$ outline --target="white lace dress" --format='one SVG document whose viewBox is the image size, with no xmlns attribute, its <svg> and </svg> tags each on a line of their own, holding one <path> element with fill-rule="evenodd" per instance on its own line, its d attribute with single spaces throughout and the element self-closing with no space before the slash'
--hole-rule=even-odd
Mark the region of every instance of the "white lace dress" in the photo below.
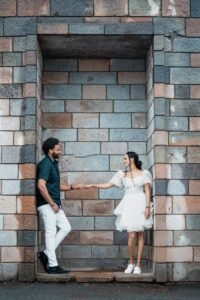
<svg viewBox="0 0 200 300">
<path fill-rule="evenodd" d="M 143 231 L 152 227 L 153 223 L 152 215 L 147 221 L 145 217 L 146 197 L 144 191 L 144 184 L 148 183 L 152 184 L 152 177 L 148 170 L 143 170 L 141 175 L 134 177 L 136 178 L 125 177 L 125 173 L 121 170 L 120 170 L 111 178 L 110 182 L 119 187 L 124 189 L 124 195 L 122 199 L 114 211 L 114 213 L 117 217 L 116 222 L 116 228 L 119 232 L 125 230 L 129 232 L 133 231 L 138 232 Z"/>
</svg>

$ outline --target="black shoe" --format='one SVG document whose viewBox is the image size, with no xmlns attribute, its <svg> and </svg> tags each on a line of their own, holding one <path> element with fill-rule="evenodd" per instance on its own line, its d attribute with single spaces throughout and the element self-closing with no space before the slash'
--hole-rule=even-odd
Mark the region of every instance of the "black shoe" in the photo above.
<svg viewBox="0 0 200 300">
<path fill-rule="evenodd" d="M 37 256 L 41 263 L 45 271 L 48 273 L 48 258 L 46 254 L 42 251 L 43 252 L 39 252 L 38 251 Z"/>
<path fill-rule="evenodd" d="M 48 273 L 51 274 L 66 274 L 70 272 L 70 271 L 62 269 L 60 266 L 57 266 L 53 267 L 49 267 L 48 269 Z"/>
</svg>

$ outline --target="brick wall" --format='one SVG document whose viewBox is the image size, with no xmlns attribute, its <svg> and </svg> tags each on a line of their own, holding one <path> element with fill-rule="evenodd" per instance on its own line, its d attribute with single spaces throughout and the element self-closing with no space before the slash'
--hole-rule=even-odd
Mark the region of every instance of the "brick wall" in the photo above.
<svg viewBox="0 0 200 300">
<path fill-rule="evenodd" d="M 35 276 L 35 252 L 37 248 L 35 207 L 34 209 L 35 164 L 41 157 L 40 147 L 42 136 L 41 124 L 44 130 L 43 139 L 53 130 L 63 142 L 64 155 L 61 167 L 63 180 L 71 182 L 91 179 L 91 172 L 95 173 L 95 181 L 100 181 L 105 171 L 105 179 L 118 168 L 123 147 L 138 149 L 147 157 L 146 164 L 153 174 L 154 180 L 153 198 L 155 203 L 155 215 L 154 238 L 152 250 L 155 273 L 158 281 L 168 281 L 199 280 L 200 265 L 199 224 L 199 139 L 200 45 L 200 34 L 199 27 L 200 6 L 198 0 L 185 0 L 181 1 L 159 0 L 148 1 L 134 0 L 89 0 L 65 1 L 47 0 L 39 1 L 12 0 L 0 2 L 0 181 L 0 259 L 0 280 L 8 279 L 33 280 Z M 42 60 L 37 39 L 41 34 L 50 35 L 101 35 L 106 37 L 115 36 L 152 36 L 152 49 L 147 56 L 147 66 L 146 99 L 138 99 L 130 85 L 141 85 L 145 83 L 127 81 L 130 70 L 111 69 L 113 60 L 106 60 L 99 65 L 86 60 L 71 59 L 58 70 L 58 64 L 51 65 L 55 70 L 48 70 L 48 60 L 45 61 L 43 79 L 45 97 L 42 103 L 44 114 L 43 123 L 41 123 L 41 88 Z M 67 265 L 74 252 L 73 246 L 82 243 L 76 254 L 84 257 L 91 254 L 87 247 L 93 247 L 93 255 L 106 255 L 114 255 L 120 239 L 117 233 L 113 231 L 113 218 L 111 214 L 114 206 L 120 197 L 119 193 L 94 190 L 80 194 L 75 192 L 63 197 L 66 211 L 70 212 L 72 225 L 75 228 L 68 241 L 61 246 L 59 254 Z M 146 101 L 147 127 L 146 139 L 142 140 L 144 131 L 144 118 L 143 111 L 139 111 L 142 101 Z M 92 235 L 95 222 L 99 232 L 99 240 L 107 241 L 107 245 L 97 245 Z M 116 114 L 120 112 L 120 116 L 130 116 L 119 124 L 129 127 L 116 128 Z M 82 149 L 86 156 L 91 156 L 91 148 L 94 155 L 89 159 L 79 154 L 79 143 L 87 143 Z M 76 227 L 87 219 L 87 227 L 80 232 Z M 105 235 L 101 236 L 102 226 L 110 222 Z M 97 71 L 91 70 L 85 72 L 86 67 L 105 68 Z M 123 259 L 126 252 L 122 247 L 117 249 Z M 138 103 L 138 111 L 125 103 Z M 110 143 L 121 143 L 117 151 Z M 137 140 L 129 140 L 132 133 L 137 136 Z M 77 152 L 75 157 L 71 155 L 75 148 Z M 147 142 L 147 149 L 142 148 L 144 142 Z M 126 99 L 127 91 L 127 84 L 130 98 Z M 88 79 L 87 72 L 93 74 Z M 106 212 L 111 216 L 101 215 Z M 113 82 L 117 75 L 118 81 Z M 94 98 L 101 95 L 99 100 Z M 69 69 L 62 69 L 64 65 Z M 120 111 L 128 108 L 129 111 Z M 106 83 L 101 81 L 106 78 Z M 88 105 L 83 107 L 83 102 Z M 141 80 L 140 76 L 135 77 Z"/>
</svg>

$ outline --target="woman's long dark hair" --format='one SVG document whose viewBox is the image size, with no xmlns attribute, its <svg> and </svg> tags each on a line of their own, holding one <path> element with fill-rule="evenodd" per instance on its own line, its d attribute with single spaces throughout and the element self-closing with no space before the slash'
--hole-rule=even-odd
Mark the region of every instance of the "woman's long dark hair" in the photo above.
<svg viewBox="0 0 200 300">
<path fill-rule="evenodd" d="M 142 168 L 142 163 L 139 159 L 139 157 L 137 153 L 130 151 L 126 153 L 128 155 L 129 159 L 133 158 L 134 160 L 135 165 L 140 171 Z"/>
</svg>

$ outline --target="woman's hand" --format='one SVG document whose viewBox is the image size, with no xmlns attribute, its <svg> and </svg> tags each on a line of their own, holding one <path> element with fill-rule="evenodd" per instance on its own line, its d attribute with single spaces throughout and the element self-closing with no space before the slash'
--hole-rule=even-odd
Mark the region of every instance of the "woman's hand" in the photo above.
<svg viewBox="0 0 200 300">
<path fill-rule="evenodd" d="M 91 186 L 88 185 L 86 184 L 73 184 L 72 186 L 72 190 L 79 189 L 87 188 Z"/>
<path fill-rule="evenodd" d="M 145 217 L 147 220 L 150 216 L 150 207 L 146 207 L 145 212 Z"/>
</svg>

